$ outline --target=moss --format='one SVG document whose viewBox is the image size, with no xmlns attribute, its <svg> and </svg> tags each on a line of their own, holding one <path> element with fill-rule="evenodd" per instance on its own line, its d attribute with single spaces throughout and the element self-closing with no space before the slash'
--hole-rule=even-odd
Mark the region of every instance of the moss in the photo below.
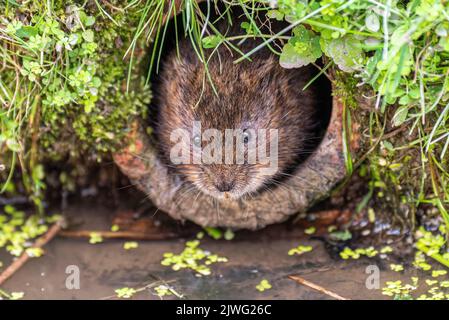
<svg viewBox="0 0 449 320">
<path fill-rule="evenodd" d="M 146 110 L 151 98 L 150 89 L 145 80 L 146 72 L 141 66 L 145 44 L 143 39 L 137 41 L 134 51 L 124 57 L 134 37 L 140 17 L 140 8 L 130 7 L 126 10 L 103 9 L 98 2 L 56 1 L 50 5 L 30 2 L 25 5 L 15 5 L 11 2 L 0 3 L 0 9 L 4 14 L 1 28 L 3 48 L 1 54 L 5 65 L 0 83 L 3 90 L 2 98 L 7 111 L 0 114 L 0 162 L 3 166 L 0 176 L 5 181 L 11 171 L 19 167 L 22 181 L 15 179 L 15 184 L 20 182 L 28 193 L 40 198 L 45 175 L 32 175 L 39 163 L 49 163 L 62 160 L 74 162 L 87 157 L 92 163 L 108 159 L 110 152 L 116 150 L 125 139 L 133 119 L 146 116 Z M 13 183 L 1 187 L 14 191 Z M 128 59 L 133 55 L 133 65 Z M 104 14 L 110 10 L 109 17 Z"/>
</svg>

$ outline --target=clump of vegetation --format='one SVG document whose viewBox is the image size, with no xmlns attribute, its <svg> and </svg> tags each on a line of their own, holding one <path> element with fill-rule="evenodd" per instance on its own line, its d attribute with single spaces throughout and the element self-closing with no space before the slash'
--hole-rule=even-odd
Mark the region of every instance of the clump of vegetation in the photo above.
<svg viewBox="0 0 449 320">
<path fill-rule="evenodd" d="M 256 289 L 261 292 L 263 292 L 272 288 L 272 286 L 268 280 L 266 279 L 262 279 L 258 285 L 256 285 Z"/>
<path fill-rule="evenodd" d="M 123 287 L 123 288 L 116 289 L 115 291 L 117 298 L 121 298 L 128 299 L 133 297 L 137 292 L 135 289 L 127 287 Z"/>
<path fill-rule="evenodd" d="M 159 296 L 162 300 L 162 297 L 166 296 L 170 296 L 173 295 L 173 289 L 170 287 L 166 285 L 160 285 L 156 287 L 155 286 L 154 290 L 157 296 Z"/>
<path fill-rule="evenodd" d="M 207 227 L 205 227 L 204 230 L 207 234 L 210 237 L 216 240 L 219 240 L 223 238 L 226 240 L 231 240 L 233 239 L 235 235 L 233 231 L 229 228 L 224 231 L 219 228 Z M 197 239 L 201 240 L 204 236 L 204 232 L 199 232 L 197 235 Z"/>
<path fill-rule="evenodd" d="M 400 280 L 394 281 L 387 281 L 385 286 L 382 290 L 382 294 L 388 296 L 392 297 L 396 300 L 449 300 L 449 294 L 447 289 L 449 284 L 448 280 L 442 280 L 442 281 L 426 279 L 424 282 L 417 277 L 411 277 L 411 283 L 404 283 Z M 423 290 L 423 287 L 427 289 L 426 293 L 421 294 L 417 294 L 417 290 Z"/>
<path fill-rule="evenodd" d="M 12 194 L 23 191 L 30 197 L 41 212 L 46 183 L 45 163 L 68 160 L 74 162 L 86 157 L 95 162 L 108 158 L 108 153 L 117 147 L 126 135 L 133 117 L 144 116 L 151 95 L 142 73 L 132 68 L 128 76 L 129 57 L 124 56 L 133 38 L 140 10 L 135 5 L 115 10 L 113 19 L 97 2 L 56 1 L 41 3 L 34 0 L 23 4 L 8 1 L 0 3 L 0 31 L 1 39 L 0 54 L 2 65 L 0 84 L 0 101 L 2 106 L 0 116 L 0 193 Z M 67 179 L 67 173 L 61 172 L 59 178 L 63 184 Z M 14 177 L 14 170 L 19 168 L 20 172 Z"/>
<path fill-rule="evenodd" d="M 440 226 L 438 232 L 434 233 L 427 231 L 422 227 L 420 227 L 416 234 L 417 240 L 415 246 L 418 251 L 415 258 L 415 266 L 427 271 L 431 269 L 426 261 L 425 256 L 427 256 L 449 268 L 449 251 L 447 248 L 446 237 L 447 231 L 444 226 Z"/>
<path fill-rule="evenodd" d="M 402 264 L 393 263 L 389 264 L 389 269 L 398 273 L 411 272 L 422 275 L 421 280 L 418 276 L 411 277 L 411 283 L 405 283 L 401 280 L 396 280 L 386 281 L 385 285 L 382 289 L 382 294 L 397 299 L 404 300 L 419 299 L 444 300 L 449 299 L 449 283 L 447 279 L 447 271 L 440 266 L 449 267 L 449 250 L 447 249 L 445 237 L 447 233 L 444 225 L 441 225 L 438 231 L 432 232 L 428 231 L 421 227 L 416 231 L 415 253 L 415 257 L 411 265 L 406 267 Z M 352 249 L 346 246 L 340 253 L 340 257 L 345 260 L 350 259 L 359 259 L 363 257 L 370 258 L 375 258 L 379 257 L 383 259 L 391 258 L 387 255 L 394 253 L 394 249 L 390 246 L 385 246 L 376 250 L 374 247 Z M 422 292 L 425 288 L 427 293 L 418 294 L 418 292 Z"/>
<path fill-rule="evenodd" d="M 226 262 L 228 261 L 226 257 L 222 257 L 200 248 L 200 241 L 198 240 L 187 241 L 185 245 L 185 249 L 181 253 L 177 255 L 173 253 L 164 253 L 164 259 L 160 262 L 164 266 L 170 266 L 174 271 L 178 271 L 182 269 L 190 269 L 196 272 L 197 277 L 211 275 L 211 270 L 209 266 L 215 263 L 220 262 Z"/>
<path fill-rule="evenodd" d="M 292 256 L 295 255 L 301 255 L 305 253 L 310 252 L 313 250 L 313 247 L 308 245 L 304 246 L 305 245 L 300 245 L 296 247 L 291 249 L 288 251 L 288 255 Z"/>
<path fill-rule="evenodd" d="M 185 297 L 176 291 L 173 286 L 166 284 L 168 283 L 158 284 L 162 282 L 160 281 L 157 282 L 148 284 L 148 285 L 138 288 L 125 287 L 121 288 L 115 290 L 115 297 L 121 299 L 131 299 L 137 294 L 141 292 L 147 291 L 154 295 L 158 296 L 161 299 L 168 296 L 174 296 L 180 299 Z"/>
<path fill-rule="evenodd" d="M 8 205 L 3 208 L 3 212 L 0 211 L 0 248 L 4 248 L 12 255 L 18 257 L 25 251 L 30 257 L 38 257 L 42 255 L 42 249 L 38 248 L 31 248 L 32 240 L 48 231 L 48 225 L 60 219 L 59 215 L 40 217 L 36 215 L 27 216 L 24 211 L 18 210 L 12 206 Z M 0 260 L 0 268 L 2 267 L 2 263 Z"/>
</svg>

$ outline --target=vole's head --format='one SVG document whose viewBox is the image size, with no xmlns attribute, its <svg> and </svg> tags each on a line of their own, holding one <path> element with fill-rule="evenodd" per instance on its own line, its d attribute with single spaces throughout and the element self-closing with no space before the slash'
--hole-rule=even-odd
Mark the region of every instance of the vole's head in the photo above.
<svg viewBox="0 0 449 320">
<path fill-rule="evenodd" d="M 181 49 L 181 57 L 172 54 L 165 63 L 157 90 L 157 106 L 159 110 L 157 132 L 161 153 L 172 169 L 202 192 L 219 199 L 237 199 L 262 189 L 271 183 L 298 160 L 298 155 L 303 154 L 313 126 L 311 118 L 311 108 L 314 97 L 298 94 L 305 82 L 298 72 L 282 69 L 273 55 L 256 55 L 251 62 L 233 64 L 228 50 L 219 50 L 209 62 L 207 71 L 195 54 Z"/>
</svg>

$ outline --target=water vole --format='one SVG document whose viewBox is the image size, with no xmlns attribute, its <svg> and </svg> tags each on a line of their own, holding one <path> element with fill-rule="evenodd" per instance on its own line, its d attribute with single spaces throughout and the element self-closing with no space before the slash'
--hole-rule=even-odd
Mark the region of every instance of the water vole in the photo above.
<svg viewBox="0 0 449 320">
<path fill-rule="evenodd" d="M 282 187 L 282 178 L 289 175 L 289 171 L 300 163 L 311 150 L 312 142 L 316 140 L 316 113 L 320 99 L 318 89 L 313 85 L 303 92 L 303 88 L 315 74 L 311 67 L 304 67 L 300 69 L 284 69 L 279 65 L 278 57 L 266 47 L 251 56 L 251 60 L 236 64 L 232 62 L 239 56 L 223 44 L 216 50 L 206 50 L 207 69 L 192 47 L 190 40 L 184 39 L 178 42 L 179 57 L 175 49 L 166 56 L 155 91 L 156 97 L 155 104 L 158 109 L 156 132 L 160 154 L 174 174 L 180 175 L 185 182 L 191 184 L 199 191 L 219 199 L 230 198 L 235 199 L 274 187 Z M 180 142 L 173 140 L 172 133 L 179 128 L 192 133 L 188 141 L 184 141 L 190 153 L 193 153 L 194 145 L 203 147 L 206 142 L 194 134 L 192 127 L 193 123 L 200 123 L 202 132 L 208 129 L 216 129 L 224 134 L 227 129 L 240 129 L 245 150 L 245 163 L 191 163 L 177 164 L 172 162 L 173 148 Z M 276 129 L 278 134 L 277 171 L 266 173 L 266 164 L 250 163 L 247 159 L 251 140 L 258 129 Z M 218 27 L 229 36 L 243 34 L 238 20 L 230 30 L 226 30 L 227 25 L 223 24 Z M 255 38 L 248 38 L 238 46 L 245 53 L 261 42 Z"/>
</svg>

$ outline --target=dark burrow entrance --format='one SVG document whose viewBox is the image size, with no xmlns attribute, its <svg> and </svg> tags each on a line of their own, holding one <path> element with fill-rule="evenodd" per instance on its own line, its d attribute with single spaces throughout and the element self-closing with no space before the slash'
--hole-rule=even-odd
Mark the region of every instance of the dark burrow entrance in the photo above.
<svg viewBox="0 0 449 320">
<path fill-rule="evenodd" d="M 180 72 L 180 70 L 167 70 L 166 59 L 175 51 L 179 56 L 196 54 L 200 55 L 201 49 L 206 56 L 213 53 L 214 49 L 200 48 L 202 44 L 191 38 L 193 33 L 189 33 L 185 26 L 186 17 L 181 13 L 174 18 L 169 19 L 165 29 L 159 35 L 153 43 L 157 44 L 150 49 L 150 56 L 156 61 L 151 69 L 150 78 L 154 98 L 149 108 L 148 124 L 155 129 L 155 134 L 151 136 L 152 142 L 161 152 L 162 148 L 157 129 L 160 122 L 160 105 L 167 98 L 160 94 L 162 83 L 160 75 L 163 74 Z M 316 92 L 318 99 L 314 106 L 316 110 L 313 116 L 314 126 L 312 130 L 311 137 L 298 154 L 294 162 L 286 169 L 283 175 L 278 175 L 269 183 L 268 188 L 276 188 L 276 185 L 282 184 L 285 179 L 293 174 L 297 167 L 301 165 L 316 149 L 322 141 L 330 122 L 332 111 L 332 89 L 330 81 L 322 70 L 324 66 L 322 61 L 316 62 L 309 80 L 306 85 L 296 89 L 299 94 L 310 91 Z M 199 30 L 203 33 L 203 38 L 214 35 L 213 29 L 217 29 L 228 37 L 234 36 L 233 32 L 241 33 L 242 28 L 241 24 L 245 23 L 247 19 L 241 9 L 236 7 L 231 11 L 226 11 L 224 6 L 220 5 L 208 8 L 208 3 L 204 2 L 199 4 L 202 13 L 213 26 Z M 257 20 L 260 24 L 264 33 L 274 34 L 289 25 L 285 22 L 266 27 L 266 17 L 261 15 Z M 275 51 L 279 53 L 286 40 L 269 46 Z M 187 47 L 179 44 L 187 41 L 192 43 L 189 49 L 193 52 L 187 52 L 180 50 Z M 224 30 L 223 24 L 227 24 L 228 19 L 232 19 L 234 26 Z M 299 68 L 289 71 L 300 73 L 305 69 Z M 239 58 L 239 54 L 236 50 L 234 54 L 235 58 Z M 238 45 L 242 42 L 234 40 L 233 44 Z M 205 75 L 205 82 L 212 80 Z M 254 46 L 262 42 L 255 41 Z M 274 56 L 278 62 L 279 56 Z M 164 161 L 168 160 L 161 156 Z"/>
</svg>

